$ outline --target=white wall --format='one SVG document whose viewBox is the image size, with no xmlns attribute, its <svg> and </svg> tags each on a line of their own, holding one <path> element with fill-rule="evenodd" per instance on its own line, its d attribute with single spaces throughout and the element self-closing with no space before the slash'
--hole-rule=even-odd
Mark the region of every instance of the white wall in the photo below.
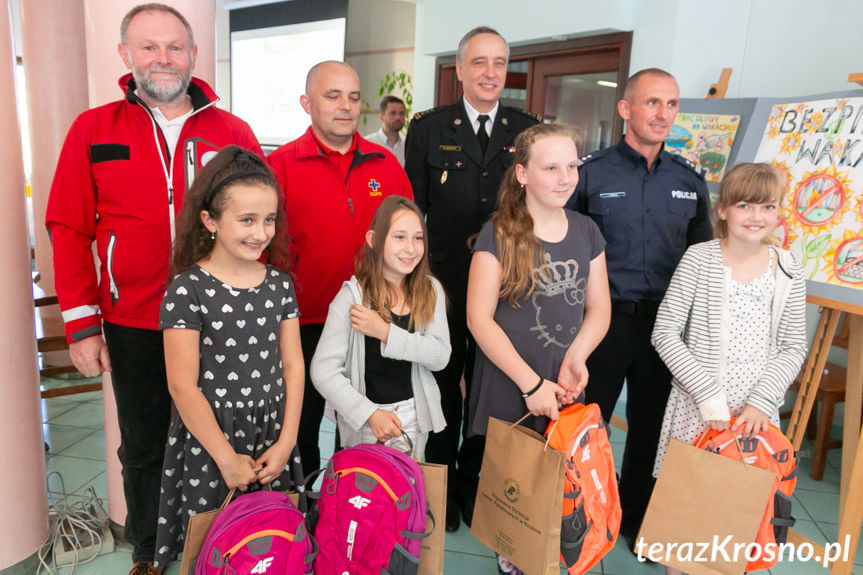
<svg viewBox="0 0 863 575">
<path fill-rule="evenodd" d="M 415 110 L 431 107 L 434 101 L 434 58 L 439 55 L 454 53 L 460 36 L 476 25 L 491 25 L 514 45 L 547 40 L 557 36 L 574 37 L 613 31 L 634 31 L 630 71 L 652 66 L 666 68 L 678 78 L 682 97 L 704 97 L 711 83 L 716 82 L 723 67 L 734 68 L 726 97 L 772 97 L 802 95 L 853 88 L 846 80 L 849 73 L 863 71 L 863 42 L 858 31 L 863 18 L 863 2 L 856 0 L 730 0 L 530 0 L 429 0 L 416 4 Z"/>
<path fill-rule="evenodd" d="M 375 131 L 381 126 L 377 114 L 379 99 L 377 92 L 380 79 L 394 71 L 403 71 L 413 75 L 414 62 L 415 8 L 413 3 L 396 0 L 349 0 L 345 43 L 346 61 L 354 67 L 359 75 L 363 98 L 370 104 L 373 113 L 364 115 L 365 123 L 361 120 L 359 130 L 364 135 Z M 219 105 L 230 110 L 230 53 L 229 10 L 223 9 L 216 12 L 216 89 L 222 100 Z M 247 3 L 233 2 L 238 7 L 246 7 Z"/>
<path fill-rule="evenodd" d="M 366 135 L 379 129 L 380 123 L 377 112 L 380 98 L 377 94 L 381 78 L 395 71 L 413 75 L 414 68 L 415 4 L 394 0 L 350 0 L 348 6 L 348 20 L 346 36 L 346 59 L 354 68 L 360 77 L 362 96 L 371 106 L 371 112 L 364 115 L 359 127 L 360 134 Z M 403 96 L 399 93 L 394 93 L 399 97 Z"/>
</svg>

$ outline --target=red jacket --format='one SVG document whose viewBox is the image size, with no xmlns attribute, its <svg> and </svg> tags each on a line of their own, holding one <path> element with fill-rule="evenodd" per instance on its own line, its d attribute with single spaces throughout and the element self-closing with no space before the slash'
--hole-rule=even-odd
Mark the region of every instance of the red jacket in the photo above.
<svg viewBox="0 0 863 575">
<path fill-rule="evenodd" d="M 337 168 L 314 138 L 311 126 L 303 136 L 282 146 L 270 154 L 268 160 L 284 192 L 289 234 L 292 238 L 291 251 L 296 277 L 297 295 L 301 324 L 324 323 L 329 305 L 341 286 L 353 273 L 355 256 L 361 246 L 375 211 L 385 196 L 400 195 L 412 199 L 413 195 L 406 174 L 393 155 L 380 146 L 372 143 L 355 134 L 353 158 L 346 179 L 342 179 Z"/>
<path fill-rule="evenodd" d="M 118 81 L 125 93 L 124 99 L 82 113 L 71 126 L 60 155 L 47 206 L 46 223 L 53 243 L 55 287 L 64 320 L 67 340 L 73 342 L 101 332 L 101 320 L 129 327 L 157 330 L 159 307 L 168 279 L 175 214 L 181 210 L 187 175 L 194 175 L 200 153 L 189 138 L 201 138 L 209 149 L 235 144 L 264 156 L 254 134 L 246 123 L 229 113 L 214 107 L 219 98 L 205 82 L 193 78 L 188 91 L 195 112 L 184 122 L 176 149 L 168 153 L 164 137 L 149 111 L 134 93 L 134 81 L 129 73 Z M 101 265 L 98 279 L 91 248 L 94 239 Z"/>
</svg>

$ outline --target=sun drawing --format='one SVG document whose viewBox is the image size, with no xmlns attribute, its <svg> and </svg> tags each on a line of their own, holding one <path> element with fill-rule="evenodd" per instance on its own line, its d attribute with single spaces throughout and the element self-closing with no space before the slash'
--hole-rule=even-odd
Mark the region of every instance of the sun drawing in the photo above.
<svg viewBox="0 0 863 575">
<path fill-rule="evenodd" d="M 805 226 L 810 233 L 816 233 L 824 230 L 841 220 L 850 208 L 851 203 L 848 196 L 850 183 L 850 179 L 847 173 L 837 170 L 833 165 L 820 170 L 811 172 L 805 172 L 795 186 L 793 194 L 791 194 L 790 211 L 799 225 Z"/>
<path fill-rule="evenodd" d="M 854 230 L 846 230 L 841 237 L 831 240 L 829 248 L 824 256 L 821 271 L 826 274 L 828 283 L 847 285 L 863 286 L 863 234 L 859 233 L 855 234 Z"/>
<path fill-rule="evenodd" d="M 819 112 L 814 112 L 810 117 L 805 127 L 806 131 L 810 133 L 814 133 L 820 126 L 823 120 L 823 115 Z"/>
<path fill-rule="evenodd" d="M 785 112 L 785 105 L 774 105 L 771 110 L 770 116 L 768 120 L 767 134 L 771 138 L 775 138 L 779 133 L 779 128 Z"/>
<path fill-rule="evenodd" d="M 780 153 L 791 153 L 797 150 L 801 144 L 802 139 L 799 133 L 793 132 L 784 137 L 780 149 Z"/>
</svg>

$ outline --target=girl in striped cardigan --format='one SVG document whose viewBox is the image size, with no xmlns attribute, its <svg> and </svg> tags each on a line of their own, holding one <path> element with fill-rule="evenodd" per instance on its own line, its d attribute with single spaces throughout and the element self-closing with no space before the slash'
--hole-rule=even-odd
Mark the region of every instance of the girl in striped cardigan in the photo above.
<svg viewBox="0 0 863 575">
<path fill-rule="evenodd" d="M 731 416 L 737 417 L 732 429 L 748 437 L 767 429 L 768 422 L 779 425 L 779 409 L 787 389 L 798 372 L 806 354 L 805 325 L 805 284 L 800 268 L 789 253 L 777 246 L 773 233 L 779 222 L 779 207 L 785 185 L 782 177 L 768 164 L 737 164 L 722 180 L 716 210 L 716 239 L 691 246 L 681 259 L 660 306 L 652 336 L 653 345 L 672 373 L 672 386 L 660 434 L 654 472 L 657 477 L 670 437 L 690 444 L 707 428 L 728 429 Z"/>
</svg>

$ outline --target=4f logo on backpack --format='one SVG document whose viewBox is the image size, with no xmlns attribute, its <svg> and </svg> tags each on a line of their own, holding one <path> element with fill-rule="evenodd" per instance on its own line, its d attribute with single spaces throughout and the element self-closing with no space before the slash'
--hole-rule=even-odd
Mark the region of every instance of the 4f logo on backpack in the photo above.
<svg viewBox="0 0 863 575">
<path fill-rule="evenodd" d="M 371 501 L 370 499 L 357 495 L 347 500 L 357 509 L 362 509 L 367 506 Z"/>
<path fill-rule="evenodd" d="M 267 569 L 269 568 L 273 561 L 273 557 L 266 557 L 268 558 L 261 559 L 253 568 L 249 573 L 256 574 L 261 574 L 266 573 Z"/>
</svg>

